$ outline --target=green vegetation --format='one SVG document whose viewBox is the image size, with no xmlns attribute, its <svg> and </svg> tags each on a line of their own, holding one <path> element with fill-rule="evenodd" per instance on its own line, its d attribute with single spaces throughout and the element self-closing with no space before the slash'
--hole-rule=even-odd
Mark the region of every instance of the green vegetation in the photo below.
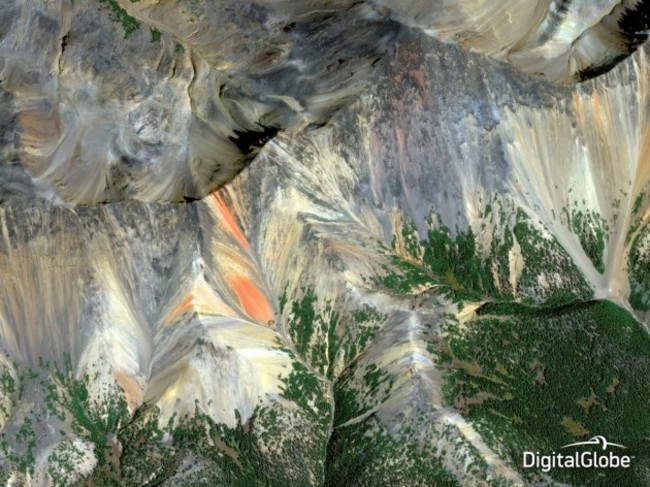
<svg viewBox="0 0 650 487">
<path fill-rule="evenodd" d="M 151 27 L 150 30 L 151 38 L 151 42 L 160 42 L 161 38 L 161 33 L 157 28 L 153 27 Z"/>
<path fill-rule="evenodd" d="M 70 440 L 64 440 L 51 452 L 49 458 L 50 464 L 48 469 L 48 473 L 52 480 L 52 484 L 56 486 L 65 486 L 69 484 L 69 480 L 75 471 L 75 467 L 84 461 L 85 456 L 83 451 L 79 448 Z"/>
<path fill-rule="evenodd" d="M 34 428 L 34 420 L 28 417 L 20 426 L 12 439 L 11 446 L 4 433 L 1 437 L 0 442 L 0 449 L 3 455 L 17 472 L 24 474 L 33 474 L 35 462 L 34 452 L 36 447 L 36 434 Z"/>
<path fill-rule="evenodd" d="M 646 194 L 645 192 L 641 192 L 637 197 L 635 200 L 632 211 L 633 214 L 637 214 L 641 208 Z"/>
<path fill-rule="evenodd" d="M 628 257 L 628 269 L 630 284 L 630 303 L 634 309 L 645 311 L 650 311 L 650 271 L 650 254 L 647 249 L 650 248 L 650 225 L 646 224 L 637 233 L 631 245 Z"/>
<path fill-rule="evenodd" d="M 429 231 L 423 258 L 423 263 L 433 275 L 441 277 L 443 282 L 453 290 L 461 293 L 498 294 L 489 267 L 489 261 L 484 260 L 480 255 L 475 236 L 471 229 L 464 232 L 458 232 L 454 240 L 452 237 L 450 231 L 446 226 L 442 225 L 437 229 Z"/>
<path fill-rule="evenodd" d="M 388 316 L 350 296 L 322 297 L 314 286 L 290 290 L 288 284 L 278 303 L 286 336 L 277 342 L 292 360 L 291 368 L 281 374 L 281 397 L 259 405 L 245 423 L 237 411 L 234 427 L 214 423 L 198 406 L 193 415 L 172 418 L 167 425 L 159 425 L 159 411 L 145 405 L 131 416 L 120 390 L 102 391 L 101 400 L 92 397 L 88 387 L 98 378 L 74 377 L 70 356 L 65 357 L 61 370 L 42 361 L 39 371 L 18 372 L 18 366 L 0 372 L 0 391 L 7 399 L 1 412 L 7 417 L 25 397 L 42 394 L 47 411 L 36 411 L 0 441 L 0 451 L 14 469 L 26 475 L 33 472 L 41 424 L 65 424 L 50 455 L 49 473 L 55 485 L 65 485 L 76 464 L 93 453 L 98 465 L 84 484 L 101 486 L 159 484 L 169 480 L 180 485 L 284 486 L 337 485 L 362 486 L 459 485 L 454 475 L 446 469 L 436 444 L 453 445 L 467 455 L 468 474 L 485 479 L 489 468 L 478 451 L 454 424 L 441 423 L 439 407 L 423 400 L 415 367 L 409 377 L 392 372 L 393 356 L 376 358 L 377 348 L 369 348 Z M 459 411 L 506 463 L 520 469 L 523 449 L 551 451 L 578 438 L 599 434 L 625 445 L 636 455 L 631 481 L 615 472 L 601 479 L 596 472 L 572 471 L 553 472 L 559 481 L 577 485 L 642 485 L 643 470 L 650 469 L 650 423 L 643 412 L 644 396 L 650 388 L 650 340 L 629 314 L 611 303 L 591 301 L 591 290 L 562 247 L 523 211 L 492 200 L 482 216 L 496 229 L 487 237 L 476 230 L 453 231 L 441 224 L 435 214 L 428 218 L 426 239 L 420 240 L 415 224 L 407 223 L 393 237 L 393 250 L 383 247 L 385 267 L 375 281 L 401 301 L 398 313 L 406 314 L 411 303 L 418 340 L 429 340 L 427 350 L 444 371 L 443 395 L 451 411 Z M 595 266 L 602 261 L 608 230 L 603 222 L 593 215 L 574 212 L 566 217 Z M 633 296 L 639 306 L 648 306 L 647 256 L 641 243 L 649 230 L 644 229 L 636 237 L 630 256 Z M 485 302 L 463 326 L 434 302 L 437 296 L 449 297 L 461 308 L 466 301 Z M 523 261 L 514 290 L 510 276 L 513 252 Z M 84 451 L 78 439 L 91 446 L 92 452 Z M 424 302 L 422 313 L 414 311 Z"/>
<path fill-rule="evenodd" d="M 393 378 L 384 370 L 374 364 L 361 365 L 359 362 L 355 362 L 347 369 L 336 382 L 334 387 L 335 411 L 334 424 L 339 425 L 365 413 L 388 398 L 393 389 L 394 383 Z"/>
<path fill-rule="evenodd" d="M 516 291 L 526 303 L 556 306 L 590 298 L 592 292 L 588 284 L 571 259 L 555 238 L 543 234 L 522 209 L 514 209 L 494 202 L 484 214 L 495 228 L 490 242 L 480 242 L 472 229 L 453 232 L 441 223 L 439 217 L 433 213 L 427 220 L 429 230 L 426 239 L 416 243 L 413 239 L 416 234 L 415 226 L 408 222 L 400 232 L 405 246 L 405 255 L 391 254 L 390 266 L 384 266 L 385 273 L 376 280 L 387 288 L 399 294 L 415 294 L 434 287 L 439 294 L 446 295 L 456 302 L 492 299 L 501 301 L 512 300 Z M 591 241 L 587 236 L 584 245 L 593 248 L 594 259 L 602 261 L 607 230 L 598 226 Z M 517 244 L 523 263 L 516 290 L 512 289 L 509 255 Z M 592 222 L 598 221 L 592 216 L 590 220 L 576 212 L 575 221 L 585 235 Z M 554 275 L 547 275 L 552 268 Z M 396 236 L 393 240 L 395 248 L 397 240 Z"/>
<path fill-rule="evenodd" d="M 24 387 L 29 386 L 31 395 L 41 395 L 45 400 L 46 410 L 31 412 L 15 432 L 10 431 L 3 434 L 0 443 L 0 449 L 12 468 L 23 474 L 33 473 L 35 459 L 34 454 L 37 443 L 36 427 L 52 421 L 69 421 L 75 437 L 88 441 L 94 448 L 94 453 L 98 462 L 96 469 L 97 475 L 110 479 L 116 475 L 114 461 L 117 457 L 112 450 L 110 436 L 129 421 L 130 415 L 121 393 L 117 391 L 107 391 L 101 400 L 90 398 L 88 390 L 90 378 L 76 379 L 73 374 L 70 354 L 65 354 L 62 370 L 42 361 L 40 370 L 29 370 L 26 375 L 21 373 L 18 381 L 20 385 L 16 395 L 15 382 L 7 370 L 3 374 L 3 384 L 8 391 L 14 390 L 14 408 L 24 397 Z M 62 479 L 74 469 L 75 461 L 80 453 L 71 443 L 64 440 L 60 447 L 53 451 L 51 475 L 57 486 L 57 479 Z"/>
<path fill-rule="evenodd" d="M 422 250 L 418 233 L 416 226 L 412 223 L 406 223 L 403 227 L 401 233 L 404 244 L 405 250 L 408 255 L 413 258 L 419 258 Z"/>
<path fill-rule="evenodd" d="M 237 424 L 233 427 L 215 423 L 197 407 L 193 415 L 172 418 L 167 425 L 159 426 L 159 410 L 143 406 L 131 417 L 120 390 L 106 391 L 102 399 L 92 399 L 88 389 L 90 377 L 77 378 L 73 376 L 70 356 L 66 355 L 62 370 L 43 363 L 39 371 L 32 371 L 22 379 L 29 383 L 30 394 L 42 394 L 47 397 L 45 411 L 31 411 L 14 433 L 5 432 L 0 439 L 0 451 L 11 470 L 24 474 L 33 475 L 39 428 L 46 424 L 61 425 L 57 446 L 50 452 L 48 472 L 55 486 L 70 485 L 69 480 L 81 460 L 93 454 L 98 463 L 90 477 L 83 479 L 82 485 L 109 486 L 157 484 L 180 473 L 184 473 L 182 485 L 227 485 L 245 487 L 256 486 L 316 485 L 322 483 L 328 430 L 331 420 L 330 405 L 322 382 L 298 363 L 286 380 L 285 397 L 297 403 L 300 409 L 296 411 L 280 409 L 275 402 L 264 408 L 258 407 L 245 425 L 236 411 Z M 2 382 L 17 393 L 16 382 L 6 370 Z M 76 438 L 86 441 L 92 451 L 84 451 Z M 267 451 L 263 454 L 259 444 L 265 444 Z"/>
<path fill-rule="evenodd" d="M 244 424 L 236 410 L 237 423 L 235 427 L 215 423 L 197 408 L 193 415 L 172 419 L 165 428 L 158 428 L 158 410 L 144 410 L 120 433 L 125 447 L 122 459 L 123 485 L 143 485 L 147 482 L 156 485 L 177 474 L 182 474 L 181 486 L 198 486 L 227 485 L 235 487 L 262 486 L 284 487 L 289 479 L 307 485 L 304 480 L 323 472 L 311 472 L 308 457 L 320 451 L 313 452 L 308 438 L 312 431 L 300 431 L 306 436 L 302 451 L 285 451 L 286 458 L 277 458 L 272 455 L 262 453 L 255 431 L 261 428 L 265 431 L 265 440 L 267 444 L 281 445 L 288 441 L 297 447 L 296 432 L 285 425 L 290 424 L 287 418 L 280 418 L 275 410 L 258 408 L 248 422 Z M 292 472 L 290 462 L 297 462 L 301 454 L 304 468 L 301 472 Z"/>
<path fill-rule="evenodd" d="M 334 311 L 328 302 L 322 314 L 316 312 L 317 300 L 313 287 L 305 290 L 302 298 L 292 302 L 290 317 L 288 321 L 288 329 L 293 342 L 299 355 L 309 362 L 322 375 L 326 375 L 331 378 L 333 374 L 333 368 L 338 350 L 337 326 L 340 319 L 339 313 Z M 311 339 L 315 336 L 315 340 Z"/>
<path fill-rule="evenodd" d="M 100 4 L 105 6 L 111 11 L 111 18 L 113 21 L 121 24 L 124 31 L 124 38 L 127 38 L 141 26 L 141 22 L 128 14 L 125 9 L 122 8 L 116 0 L 97 0 Z M 133 3 L 135 3 L 139 0 L 129 0 Z"/>
<path fill-rule="evenodd" d="M 445 467 L 432 448 L 420 448 L 415 441 L 399 441 L 384 429 L 376 417 L 372 416 L 367 420 L 334 430 L 328 450 L 325 486 L 330 487 L 344 486 L 349 487 L 405 487 L 417 485 L 430 485 L 440 487 L 455 487 L 461 485 Z M 403 437 L 411 439 L 417 436 L 417 427 L 403 424 Z M 419 425 L 425 427 L 429 423 L 424 419 Z"/>
<path fill-rule="evenodd" d="M 604 253 L 605 247 L 609 238 L 610 230 L 608 225 L 599 215 L 594 212 L 588 211 L 579 211 L 575 209 L 571 210 L 564 208 L 565 216 L 568 224 L 575 235 L 579 238 L 582 248 L 600 273 L 604 273 Z"/>
<path fill-rule="evenodd" d="M 312 288 L 307 289 L 302 299 L 293 301 L 291 311 L 291 318 L 288 324 L 288 328 L 297 351 L 302 356 L 306 358 L 312 335 L 315 327 L 316 315 L 315 307 L 316 297 L 314 290 Z"/>
<path fill-rule="evenodd" d="M 631 471 L 612 471 L 601 479 L 595 470 L 554 470 L 553 474 L 558 480 L 575 485 L 645 485 L 642 472 L 650 466 L 650 421 L 645 413 L 645 397 L 650 387 L 650 337 L 626 311 L 609 302 L 591 302 L 556 310 L 532 310 L 521 307 L 508 308 L 504 305 L 493 305 L 483 308 L 478 319 L 468 328 L 462 328 L 451 318 L 444 327 L 447 339 L 436 347 L 441 365 L 447 368 L 444 390 L 446 400 L 473 422 L 491 447 L 520 468 L 523 450 L 552 451 L 579 438 L 600 435 L 627 446 L 636 457 Z"/>
<path fill-rule="evenodd" d="M 373 414 L 360 421 L 345 425 L 350 420 L 361 417 L 389 398 L 393 387 L 393 380 L 385 371 L 373 364 L 362 366 L 358 363 L 353 363 L 336 383 L 334 389 L 336 407 L 335 412 L 334 428 L 327 452 L 326 486 L 367 486 L 447 485 L 452 486 L 457 485 L 454 479 L 435 456 L 433 451 L 420 448 L 415 441 L 400 441 L 392 435 L 388 433 Z M 405 439 L 412 440 L 416 437 L 408 431 L 431 427 L 431 423 L 421 417 L 421 423 L 417 428 L 414 422 L 399 419 L 401 434 Z"/>
<path fill-rule="evenodd" d="M 0 375 L 0 400 L 8 400 L 9 404 L 4 404 L 0 401 L 0 418 L 4 419 L 9 417 L 12 409 L 16 407 L 18 402 L 23 397 L 17 397 L 18 395 L 17 381 L 12 370 L 7 367 L 2 367 Z"/>
<path fill-rule="evenodd" d="M 405 399 L 399 394 L 395 395 L 393 379 L 388 372 L 372 363 L 365 365 L 355 362 L 343 374 L 335 384 L 334 391 L 336 405 L 334 427 L 328 447 L 325 486 L 372 486 L 409 487 L 415 485 L 456 486 L 461 485 L 443 463 L 435 446 L 439 440 L 452 441 L 458 446 L 460 442 L 467 453 L 471 453 L 473 461 L 466 472 L 476 474 L 478 478 L 485 478 L 487 465 L 476 450 L 459 435 L 452 425 L 442 426 L 434 420 L 438 415 L 433 405 L 422 402 L 411 408 L 408 400 L 403 410 L 381 419 L 377 412 L 386 401 Z"/>
<path fill-rule="evenodd" d="M 547 318 L 564 315 L 570 312 L 579 312 L 592 306 L 595 301 L 588 301 L 569 304 L 557 307 L 543 307 L 531 306 L 514 302 L 487 302 L 475 311 L 478 316 L 491 316 L 524 317 Z"/>
<path fill-rule="evenodd" d="M 385 266 L 386 274 L 379 278 L 379 282 L 387 288 L 396 292 L 410 294 L 418 292 L 419 289 L 430 287 L 436 281 L 434 276 L 432 276 L 420 267 L 398 256 L 392 256 L 391 261 L 391 267 Z"/>
<path fill-rule="evenodd" d="M 299 362 L 296 361 L 292 363 L 293 368 L 288 378 L 284 379 L 285 388 L 282 394 L 284 397 L 295 402 L 300 408 L 304 410 L 311 419 L 319 422 L 326 426 L 330 423 L 331 419 L 330 404 L 325 397 L 325 387 L 320 379 Z"/>
<path fill-rule="evenodd" d="M 279 306 L 281 313 L 287 312 L 287 326 L 290 338 L 299 356 L 322 376 L 332 380 L 341 368 L 363 350 L 370 342 L 386 317 L 368 305 L 345 312 L 337 311 L 333 302 L 328 301 L 323 304 L 320 313 L 318 301 L 314 288 L 310 287 L 301 290 L 300 298 L 291 299 L 290 311 L 287 309 L 288 297 L 286 291 L 280 298 Z"/>
</svg>

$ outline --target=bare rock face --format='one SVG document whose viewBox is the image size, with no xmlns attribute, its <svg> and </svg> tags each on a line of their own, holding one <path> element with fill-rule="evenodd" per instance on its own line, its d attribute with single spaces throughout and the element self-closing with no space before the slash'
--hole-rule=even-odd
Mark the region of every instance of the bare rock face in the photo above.
<svg viewBox="0 0 650 487">
<path fill-rule="evenodd" d="M 8 175 L 3 200 L 21 192 L 36 192 L 74 203 L 94 204 L 125 199 L 171 201 L 201 197 L 231 179 L 250 161 L 260 147 L 278 131 L 297 125 L 322 124 L 332 112 L 358 94 L 368 73 L 396 29 L 396 24 L 380 18 L 368 7 L 344 5 L 313 12 L 287 8 L 274 8 L 252 2 L 210 5 L 197 2 L 125 2 L 145 23 L 131 16 L 114 1 L 63 1 L 41 3 L 13 1 L 4 8 L 8 30 L 2 42 L 3 90 L 7 99 L 7 131 L 14 134 L 3 148 L 7 159 L 2 168 Z M 355 18 L 353 30 L 343 18 Z"/>
<path fill-rule="evenodd" d="M 414 0 L 398 3 L 377 1 L 378 5 L 393 17 L 409 25 L 420 27 L 428 33 L 441 39 L 457 42 L 462 46 L 506 61 L 531 74 L 542 74 L 557 82 L 568 83 L 584 80 L 605 72 L 632 52 L 648 38 L 649 4 L 646 0 L 600 0 L 596 1 L 570 0 L 534 0 L 500 1 L 474 0 L 463 2 Z"/>
<path fill-rule="evenodd" d="M 647 485 L 650 481 L 650 424 L 644 411 L 649 383 L 650 231 L 649 47 L 643 46 L 606 73 L 575 85 L 570 82 L 598 74 L 644 38 L 645 2 L 454 2 L 422 3 L 145 1 L 91 0 L 27 2 L 12 0 L 0 9 L 0 128 L 0 481 L 9 485 L 208 485 L 337 486 Z M 634 458 L 630 468 L 609 470 L 524 468 L 523 451 L 551 452 L 598 434 L 625 447 Z"/>
<path fill-rule="evenodd" d="M 440 2 L 403 2 L 397 5 L 343 1 L 326 2 L 319 9 L 307 2 L 233 2 L 96 0 L 34 2 L 10 0 L 3 5 L 4 30 L 0 43 L 4 134 L 1 148 L 2 200 L 35 196 L 75 204 L 94 204 L 130 199 L 149 201 L 178 201 L 201 198 L 232 179 L 278 131 L 318 127 L 360 94 L 372 71 L 402 25 L 415 26 L 432 35 L 509 62 L 526 72 L 542 74 L 556 81 L 573 82 L 602 73 L 627 56 L 647 37 L 647 1 L 611 2 Z"/>
</svg>

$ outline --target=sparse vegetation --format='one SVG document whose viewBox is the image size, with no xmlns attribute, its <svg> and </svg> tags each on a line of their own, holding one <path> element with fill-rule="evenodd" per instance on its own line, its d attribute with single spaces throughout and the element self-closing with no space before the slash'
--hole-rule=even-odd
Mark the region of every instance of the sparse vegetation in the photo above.
<svg viewBox="0 0 650 487">
<path fill-rule="evenodd" d="M 490 470 L 478 451 L 451 426 L 436 424 L 437 408 L 419 399 L 389 420 L 381 417 L 382 405 L 402 398 L 404 383 L 418 378 L 398 376 L 383 360 L 372 361 L 372 342 L 389 318 L 369 304 L 351 304 L 347 297 L 323 298 L 313 286 L 291 291 L 287 285 L 278 305 L 285 328 L 278 336 L 278 346 L 292 358 L 291 368 L 277 378 L 282 382 L 280 397 L 258 406 L 245 422 L 237 412 L 235 426 L 214 423 L 197 405 L 195 413 L 160 426 L 158 410 L 144 405 L 132 418 L 120 391 L 106 391 L 101 401 L 90 396 L 89 387 L 94 378 L 74 376 L 70 356 L 65 356 L 62 369 L 41 361 L 38 371 L 4 370 L 0 376 L 0 389 L 11 401 L 3 412 L 7 414 L 38 385 L 48 410 L 35 412 L 0 443 L 0 451 L 15 470 L 28 475 L 33 471 L 38 442 L 37 425 L 49 420 L 67 423 L 50 455 L 50 477 L 55 485 L 64 485 L 78 463 L 91 454 L 98 464 L 84 485 L 130 485 L 159 484 L 182 472 L 186 485 L 280 486 L 301 485 L 371 485 L 460 485 L 432 444 L 439 440 L 461 443 L 472 473 L 482 477 Z M 493 451 L 517 469 L 522 449 L 552 450 L 575 439 L 598 433 L 624 444 L 639 455 L 632 483 L 610 483 L 631 486 L 649 464 L 650 425 L 640 407 L 650 386 L 647 371 L 650 367 L 650 340 L 629 314 L 611 303 L 592 301 L 587 284 L 557 242 L 537 227 L 521 209 L 508 213 L 494 201 L 483 217 L 497 220 L 501 230 L 487 243 L 470 230 L 452 232 L 430 216 L 426 240 L 419 240 L 416 226 L 408 222 L 394 238 L 393 250 L 379 249 L 386 256 L 384 272 L 373 279 L 404 302 L 416 303 L 423 293 L 450 298 L 461 308 L 465 301 L 485 302 L 462 327 L 451 314 L 434 315 L 443 332 L 430 339 L 426 351 L 445 372 L 443 391 L 446 404 L 469 420 Z M 517 245 L 525 263 L 518 280 L 523 299 L 516 303 L 508 277 L 508 254 Z M 588 473 L 566 471 L 556 477 L 565 483 L 602 485 L 601 479 Z M 562 279 L 544 288 L 538 278 L 550 268 L 563 270 Z M 575 213 L 571 216 L 575 232 L 594 227 L 593 218 Z M 603 248 L 596 233 L 591 241 L 601 261 Z M 639 250 L 630 254 L 638 268 L 644 254 Z M 93 447 L 86 452 L 75 439 Z M 422 323 L 420 331 L 435 325 Z"/>
<path fill-rule="evenodd" d="M 600 273 L 604 273 L 604 254 L 606 245 L 609 239 L 610 229 L 606 222 L 595 212 L 564 208 L 566 220 L 574 234 L 578 236 L 583 249 L 595 267 Z"/>
<path fill-rule="evenodd" d="M 456 302 L 490 299 L 501 301 L 513 300 L 516 293 L 526 303 L 553 307 L 591 298 L 592 291 L 582 275 L 556 239 L 544 235 L 533 223 L 523 210 L 510 208 L 504 203 L 499 204 L 499 211 L 495 211 L 496 201 L 484 215 L 496 226 L 490 242 L 480 242 L 472 230 L 456 231 L 454 236 L 449 228 L 441 224 L 436 213 L 429 216 L 427 223 L 429 230 L 426 238 L 417 244 L 413 241 L 415 226 L 407 223 L 401 233 L 406 247 L 406 255 L 392 254 L 390 266 L 385 266 L 385 273 L 376 280 L 397 293 L 415 294 L 435 286 L 436 292 L 447 296 Z M 515 240 L 520 250 L 522 266 L 517 282 L 517 290 L 511 287 L 509 254 L 515 246 Z M 596 232 L 597 243 L 594 251 L 602 261 L 602 252 L 604 245 L 605 233 Z"/>
<path fill-rule="evenodd" d="M 161 38 L 161 31 L 154 27 L 151 27 L 150 30 L 151 38 L 151 42 L 160 42 Z"/>
<path fill-rule="evenodd" d="M 127 38 L 140 28 L 141 22 L 129 15 L 125 9 L 121 7 L 116 0 L 96 0 L 102 5 L 109 9 L 113 21 L 121 24 L 124 31 L 124 38 Z M 131 0 L 132 3 L 135 3 L 139 0 Z"/>
<path fill-rule="evenodd" d="M 630 303 L 634 309 L 642 311 L 650 311 L 650 272 L 647 270 L 650 269 L 650 226 L 646 223 L 638 232 L 631 244 L 631 249 L 628 256 L 628 268 L 631 292 L 630 295 Z"/>
</svg>

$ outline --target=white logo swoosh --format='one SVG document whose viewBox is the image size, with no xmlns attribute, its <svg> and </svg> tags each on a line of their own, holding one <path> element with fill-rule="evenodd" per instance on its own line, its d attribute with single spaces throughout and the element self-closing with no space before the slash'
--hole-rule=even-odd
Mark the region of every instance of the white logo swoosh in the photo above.
<svg viewBox="0 0 650 487">
<path fill-rule="evenodd" d="M 623 445 L 615 443 L 608 442 L 605 437 L 601 436 L 595 436 L 585 441 L 568 444 L 559 448 L 565 448 L 586 445 L 602 445 L 602 449 L 606 450 L 608 446 L 612 446 L 626 449 L 627 447 Z"/>
</svg>

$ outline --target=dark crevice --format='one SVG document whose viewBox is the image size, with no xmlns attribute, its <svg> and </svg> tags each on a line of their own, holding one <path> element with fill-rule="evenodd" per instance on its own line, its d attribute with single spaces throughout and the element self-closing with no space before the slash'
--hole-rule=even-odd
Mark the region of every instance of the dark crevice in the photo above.
<svg viewBox="0 0 650 487">
<path fill-rule="evenodd" d="M 287 24 L 281 29 L 285 32 L 291 32 L 296 26 L 296 22 L 292 22 Z"/>
<path fill-rule="evenodd" d="M 271 139 L 276 136 L 280 129 L 281 128 L 256 123 L 262 130 L 233 130 L 235 136 L 228 137 L 240 150 L 244 154 L 248 155 L 255 149 L 260 148 L 266 144 Z"/>
<path fill-rule="evenodd" d="M 578 81 L 582 82 L 594 78 L 598 77 L 605 74 L 611 70 L 617 65 L 621 62 L 625 60 L 628 56 L 627 54 L 623 54 L 613 58 L 608 62 L 604 64 L 596 65 L 588 67 L 579 71 L 577 77 Z"/>
<path fill-rule="evenodd" d="M 624 13 L 619 21 L 618 25 L 627 47 L 631 52 L 635 51 L 640 45 L 648 39 L 650 26 L 650 0 L 642 0 L 635 5 L 633 9 L 626 9 Z"/>
<path fill-rule="evenodd" d="M 67 42 L 68 40 L 69 34 L 65 34 L 61 39 L 61 56 L 64 53 L 67 46 Z"/>
<path fill-rule="evenodd" d="M 595 78 L 607 73 L 632 54 L 648 39 L 650 26 L 650 0 L 642 0 L 632 8 L 625 8 L 617 23 L 618 31 L 617 36 L 620 40 L 623 52 L 605 59 L 599 64 L 592 65 L 580 70 L 575 77 L 580 82 Z M 608 15 L 601 20 L 601 26 L 608 17 L 617 15 L 617 12 L 621 5 L 617 4 Z"/>
</svg>

